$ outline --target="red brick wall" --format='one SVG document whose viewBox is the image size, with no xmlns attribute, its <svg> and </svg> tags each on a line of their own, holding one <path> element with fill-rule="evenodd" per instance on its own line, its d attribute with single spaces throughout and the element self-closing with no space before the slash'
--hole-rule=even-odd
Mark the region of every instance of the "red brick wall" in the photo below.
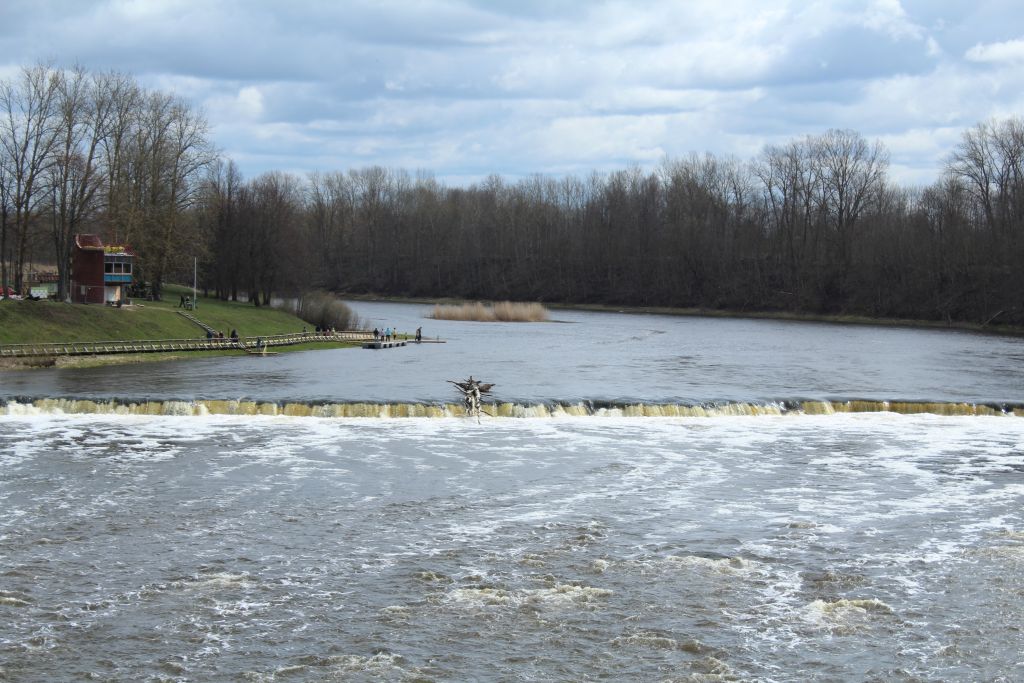
<svg viewBox="0 0 1024 683">
<path fill-rule="evenodd" d="M 104 303 L 104 250 L 85 250 L 75 247 L 72 259 L 71 289 L 72 301 L 79 303 Z M 83 285 L 86 289 L 83 295 Z"/>
</svg>

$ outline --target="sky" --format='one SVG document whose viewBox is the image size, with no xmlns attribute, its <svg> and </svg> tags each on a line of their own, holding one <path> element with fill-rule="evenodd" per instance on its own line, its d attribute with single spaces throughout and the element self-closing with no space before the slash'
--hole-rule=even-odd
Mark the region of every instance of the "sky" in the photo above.
<svg viewBox="0 0 1024 683">
<path fill-rule="evenodd" d="M 892 180 L 909 186 L 933 183 L 964 131 L 986 120 L 1024 115 L 1024 6 L 1020 0 L 637 0 L 612 2 L 573 0 L 0 0 L 0 78 L 11 78 L 19 68 L 41 62 L 131 73 L 145 86 L 178 94 L 206 114 L 214 144 L 250 178 L 270 169 L 300 174 L 374 166 L 429 172 L 450 185 L 467 185 L 495 172 L 512 179 L 538 173 L 554 176 L 612 171 L 635 165 L 652 170 L 664 159 L 705 152 L 747 160 L 766 147 L 837 128 L 854 130 L 887 146 Z"/>
</svg>

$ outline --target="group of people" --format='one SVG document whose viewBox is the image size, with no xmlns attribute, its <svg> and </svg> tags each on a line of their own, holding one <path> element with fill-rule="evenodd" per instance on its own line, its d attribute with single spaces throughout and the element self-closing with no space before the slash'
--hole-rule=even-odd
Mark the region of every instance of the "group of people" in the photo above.
<svg viewBox="0 0 1024 683">
<path fill-rule="evenodd" d="M 224 332 L 220 331 L 216 332 L 211 329 L 207 329 L 206 337 L 209 341 L 209 339 L 225 340 L 226 338 Z M 230 339 L 234 342 L 238 342 L 238 334 L 236 329 L 232 329 L 230 335 Z"/>
<path fill-rule="evenodd" d="M 377 327 L 372 330 L 374 341 L 392 341 L 397 339 L 397 331 L 395 331 L 389 327 L 381 331 Z M 419 343 L 422 339 L 422 328 L 418 327 L 415 334 L 415 341 Z"/>
</svg>

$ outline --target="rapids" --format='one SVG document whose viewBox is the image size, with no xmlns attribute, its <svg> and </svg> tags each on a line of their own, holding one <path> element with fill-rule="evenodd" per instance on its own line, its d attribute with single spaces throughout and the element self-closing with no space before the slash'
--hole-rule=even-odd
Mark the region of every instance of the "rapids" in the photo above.
<svg viewBox="0 0 1024 683">
<path fill-rule="evenodd" d="M 478 324 L 422 320 L 427 307 L 356 303 L 357 312 L 373 325 L 415 329 L 447 341 L 384 351 L 342 350 L 87 369 L 0 372 L 0 681 L 568 681 L 1008 681 L 1024 679 L 1019 642 L 1024 613 L 1024 380 L 1024 340 L 956 332 L 732 320 L 558 312 L 559 324 Z M 497 384 L 488 417 L 469 421 L 447 381 L 471 374 Z"/>
</svg>

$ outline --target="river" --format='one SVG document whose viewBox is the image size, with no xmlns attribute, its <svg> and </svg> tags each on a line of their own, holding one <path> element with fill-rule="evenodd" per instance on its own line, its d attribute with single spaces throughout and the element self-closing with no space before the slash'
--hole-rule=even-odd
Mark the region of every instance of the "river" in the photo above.
<svg viewBox="0 0 1024 683">
<path fill-rule="evenodd" d="M 10 372 L 0 375 L 0 676 L 5 681 L 485 681 L 635 680 L 640 681 L 1008 681 L 1024 679 L 1019 643 L 1024 607 L 1024 340 L 947 331 L 558 311 L 544 324 L 457 323 L 425 319 L 423 306 L 360 303 L 353 306 L 366 321 L 446 341 L 388 350 L 342 350 L 87 369 Z M 450 381 L 471 374 L 496 384 L 490 418 L 461 418 Z"/>
</svg>

